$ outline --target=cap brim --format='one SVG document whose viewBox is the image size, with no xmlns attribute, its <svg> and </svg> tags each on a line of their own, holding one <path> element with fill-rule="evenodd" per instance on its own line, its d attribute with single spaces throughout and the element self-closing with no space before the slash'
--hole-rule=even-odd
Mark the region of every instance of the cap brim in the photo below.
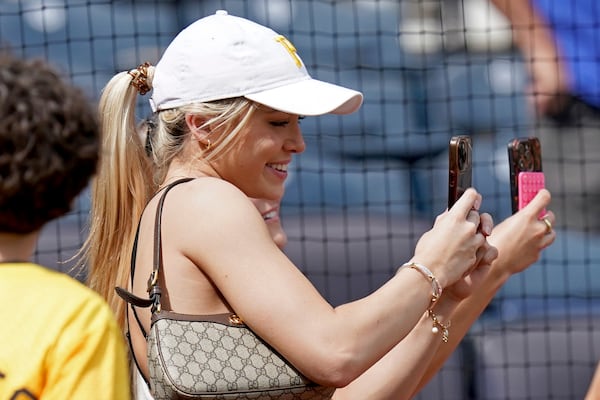
<svg viewBox="0 0 600 400">
<path fill-rule="evenodd" d="M 270 89 L 256 93 L 245 95 L 246 98 L 274 109 L 283 112 L 305 116 L 316 116 L 330 113 L 335 114 L 349 114 L 357 110 L 361 105 L 363 100 L 363 96 L 360 92 L 340 86 L 313 79 L 306 79 L 300 81 Z"/>
</svg>

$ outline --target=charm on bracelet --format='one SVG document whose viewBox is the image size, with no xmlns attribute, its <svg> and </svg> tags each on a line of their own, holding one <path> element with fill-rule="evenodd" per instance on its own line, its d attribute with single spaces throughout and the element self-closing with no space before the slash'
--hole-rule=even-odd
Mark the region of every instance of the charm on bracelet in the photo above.
<svg viewBox="0 0 600 400">
<path fill-rule="evenodd" d="M 433 320 L 433 325 L 431 330 L 433 334 L 438 334 L 441 330 L 442 336 L 442 340 L 444 343 L 448 343 L 449 333 L 449 329 L 451 325 L 451 321 L 449 321 L 445 324 L 441 323 L 438 319 L 436 314 L 432 310 L 427 310 L 427 314 Z"/>
</svg>

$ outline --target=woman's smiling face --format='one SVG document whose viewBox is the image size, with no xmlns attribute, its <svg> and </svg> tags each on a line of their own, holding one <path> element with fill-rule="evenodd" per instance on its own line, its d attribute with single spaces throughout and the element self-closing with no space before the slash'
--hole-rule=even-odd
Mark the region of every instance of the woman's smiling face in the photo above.
<svg viewBox="0 0 600 400">
<path fill-rule="evenodd" d="M 235 185 L 251 197 L 279 201 L 283 196 L 285 180 L 288 174 L 288 166 L 292 159 L 292 155 L 304 151 L 305 145 L 299 124 L 301 116 L 276 111 L 263 106 L 257 106 L 252 116 L 240 133 L 239 139 L 232 146 L 231 150 L 218 159 L 211 163 L 221 177 Z"/>
</svg>

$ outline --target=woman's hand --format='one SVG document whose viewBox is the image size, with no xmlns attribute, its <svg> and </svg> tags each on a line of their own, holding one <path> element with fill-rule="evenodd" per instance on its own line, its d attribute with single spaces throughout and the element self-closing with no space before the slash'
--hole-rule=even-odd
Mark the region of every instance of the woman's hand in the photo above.
<svg viewBox="0 0 600 400">
<path fill-rule="evenodd" d="M 489 216 L 483 217 L 483 222 L 478 212 L 481 202 L 481 196 L 474 189 L 469 188 L 460 198 L 453 207 L 437 217 L 433 227 L 420 238 L 416 246 L 413 261 L 427 265 L 441 285 L 445 287 L 452 285 L 468 273 L 487 252 L 485 238 L 492 230 L 493 224 Z"/>
<path fill-rule="evenodd" d="M 540 216 L 544 216 L 552 226 L 556 222 L 553 212 L 542 213 L 550 201 L 550 193 L 544 189 L 526 207 L 504 221 L 493 229 L 492 233 L 487 240 L 487 246 L 482 246 L 479 251 L 485 255 L 481 256 L 477 266 L 466 276 L 453 285 L 445 289 L 444 294 L 451 297 L 455 300 L 459 301 L 469 296 L 479 285 L 491 267 L 492 263 L 504 273 L 509 276 L 522 271 L 539 259 L 542 250 L 553 242 L 556 236 L 555 232 L 549 228 Z"/>
<path fill-rule="evenodd" d="M 486 240 L 485 244 L 478 249 L 477 254 L 477 261 L 470 271 L 462 278 L 455 283 L 444 290 L 444 295 L 453 299 L 454 301 L 459 302 L 472 294 L 481 283 L 488 272 L 493 262 L 498 257 L 498 250 Z M 486 238 L 492 232 L 493 222 L 491 215 L 485 213 L 480 216 L 481 221 L 480 225 L 480 229 Z"/>
<path fill-rule="evenodd" d="M 498 265 L 505 272 L 511 275 L 522 271 L 539 259 L 542 250 L 554 242 L 556 235 L 555 231 L 551 228 L 555 222 L 555 217 L 553 211 L 548 211 L 543 215 L 545 209 L 550 203 L 551 195 L 546 189 L 542 189 L 526 207 L 505 220 L 494 229 L 487 240 L 498 249 L 499 254 L 498 259 L 494 266 Z M 548 226 L 541 217 L 547 218 Z"/>
</svg>

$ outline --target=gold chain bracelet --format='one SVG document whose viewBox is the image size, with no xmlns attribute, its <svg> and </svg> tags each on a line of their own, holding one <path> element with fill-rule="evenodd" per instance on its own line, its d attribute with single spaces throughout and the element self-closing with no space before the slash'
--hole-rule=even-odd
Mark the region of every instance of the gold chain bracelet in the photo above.
<svg viewBox="0 0 600 400">
<path fill-rule="evenodd" d="M 434 335 L 441 331 L 442 335 L 442 341 L 447 344 L 448 341 L 449 333 L 449 329 L 451 325 L 450 319 L 446 324 L 441 323 L 438 319 L 436 315 L 431 309 L 427 310 L 428 316 L 433 320 L 433 325 L 431 330 Z"/>
</svg>

